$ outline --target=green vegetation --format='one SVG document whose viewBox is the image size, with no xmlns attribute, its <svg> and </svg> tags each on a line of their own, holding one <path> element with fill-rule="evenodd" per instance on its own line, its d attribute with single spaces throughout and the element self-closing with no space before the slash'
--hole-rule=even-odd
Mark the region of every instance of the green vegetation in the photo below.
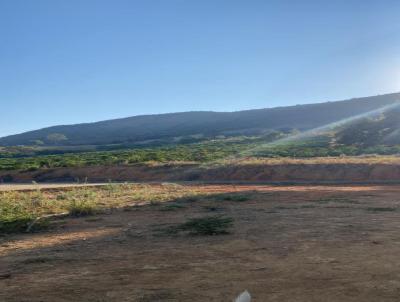
<svg viewBox="0 0 400 302">
<path fill-rule="evenodd" d="M 208 139 L 224 135 L 259 135 L 265 129 L 282 129 L 286 130 L 295 129 L 309 130 L 375 110 L 394 103 L 398 101 L 400 94 L 391 94 L 337 102 L 332 102 L 263 109 L 229 112 L 189 112 L 139 116 L 84 124 L 56 126 L 0 138 L 0 146 L 17 146 L 24 145 L 47 146 L 57 146 L 110 145 L 158 142 L 171 142 L 182 143 L 186 141 L 194 142 L 204 138 Z"/>
<path fill-rule="evenodd" d="M 296 133 L 296 129 L 289 129 L 278 131 L 266 131 L 250 136 L 216 136 L 212 139 L 200 138 L 198 140 L 192 139 L 187 142 L 183 139 L 178 141 L 170 140 L 170 142 L 164 141 L 160 146 L 156 143 L 124 149 L 108 150 L 114 148 L 122 148 L 127 145 L 115 145 L 52 147 L 45 147 L 36 142 L 36 146 L 26 147 L 0 147 L 0 170 L 7 171 L 17 170 L 24 171 L 32 171 L 49 168 L 124 165 L 131 165 L 145 163 L 191 162 L 198 163 L 207 163 L 232 158 L 305 158 L 373 155 L 387 155 L 400 154 L 400 147 L 398 114 L 400 110 L 394 110 L 374 118 L 366 118 L 354 121 L 308 137 L 300 137 L 284 140 L 290 135 Z M 53 134 L 50 138 L 60 140 L 64 138 L 59 134 Z"/>
<path fill-rule="evenodd" d="M 182 162 L 208 163 L 224 159 L 249 157 L 254 158 L 302 158 L 400 154 L 400 110 L 397 100 L 400 94 L 391 94 L 358 100 L 299 106 L 228 113 L 202 112 L 193 112 L 155 116 L 135 117 L 92 124 L 53 127 L 0 139 L 0 171 L 33 171 L 47 168 L 123 165 L 129 165 L 153 162 L 159 163 Z M 12 181 L 3 177 L 3 181 Z"/>
<path fill-rule="evenodd" d="M 131 165 L 152 162 L 157 163 L 182 162 L 206 163 L 237 156 L 237 157 L 248 156 L 260 158 L 305 158 L 328 157 L 371 155 L 385 155 L 400 154 L 400 145 L 392 146 L 385 146 L 381 145 L 372 147 L 364 148 L 360 146 L 332 146 L 313 141 L 284 143 L 273 145 L 260 146 L 260 139 L 253 138 L 235 141 L 228 141 L 220 140 L 189 145 L 179 145 L 167 147 L 160 147 L 145 149 L 133 149 L 114 151 L 101 151 L 25 157 L 18 158 L 12 157 L 0 157 L 0 170 L 7 171 L 19 170 L 20 171 L 35 171 L 41 169 L 68 167 L 73 168 L 91 166 Z"/>
<path fill-rule="evenodd" d="M 94 202 L 93 201 L 83 200 L 71 200 L 67 208 L 68 211 L 71 216 L 79 217 L 84 216 L 92 215 L 96 213 L 96 206 Z"/>
<path fill-rule="evenodd" d="M 400 154 L 400 145 L 377 145 L 365 147 L 365 146 L 353 144 L 333 144 L 334 138 L 328 136 L 315 138 L 306 139 L 299 141 L 282 142 L 280 143 L 255 147 L 251 152 L 251 156 L 257 157 L 274 158 L 284 157 L 297 158 L 329 157 L 350 156 L 373 155 L 389 155 Z"/>
<path fill-rule="evenodd" d="M 15 233 L 28 231 L 35 231 L 43 229 L 48 226 L 48 220 L 44 219 L 36 222 L 37 217 L 32 214 L 27 212 L 20 208 L 14 207 L 2 207 L 0 211 L 0 234 L 5 233 Z"/>
<path fill-rule="evenodd" d="M 33 223 L 38 217 L 38 212 L 29 210 L 35 208 L 42 208 L 46 207 L 46 203 L 43 198 L 43 195 L 39 192 L 34 191 L 29 193 L 29 195 L 21 194 L 14 192 L 1 193 L 0 198 L 0 233 L 12 233 L 26 231 L 32 222 Z M 40 223 L 37 223 L 32 230 L 36 230 L 45 226 L 45 220 Z"/>
<path fill-rule="evenodd" d="M 331 142 L 335 139 L 327 135 L 328 136 L 306 139 L 299 141 L 282 142 L 280 143 L 261 146 L 257 146 L 251 153 L 251 156 L 259 157 L 274 158 L 284 157 L 299 158 L 328 157 L 349 156 L 372 155 L 387 155 L 400 154 L 400 145 L 394 145 L 390 146 L 386 145 L 378 145 L 366 147 L 360 145 L 346 144 L 334 144 Z"/>
<path fill-rule="evenodd" d="M 208 162 L 239 154 L 242 151 L 253 146 L 258 142 L 265 138 L 257 137 L 238 137 L 233 139 L 219 139 L 196 144 L 149 148 L 112 151 L 101 151 L 77 153 L 70 153 L 54 155 L 36 156 L 16 158 L 17 157 L 6 157 L 0 158 L 0 170 L 28 170 L 32 171 L 44 168 L 71 167 L 77 167 L 103 165 L 126 165 L 150 162 L 204 162 Z"/>
</svg>

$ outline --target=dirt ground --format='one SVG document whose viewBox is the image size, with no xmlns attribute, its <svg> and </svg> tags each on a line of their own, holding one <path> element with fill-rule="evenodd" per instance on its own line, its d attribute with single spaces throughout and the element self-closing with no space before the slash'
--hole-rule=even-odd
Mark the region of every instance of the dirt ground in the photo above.
<svg viewBox="0 0 400 302">
<path fill-rule="evenodd" d="M 232 301 L 235 296 L 247 288 L 255 302 L 276 301 L 317 302 L 344 301 L 400 301 L 400 186 L 287 186 L 203 185 L 200 189 L 213 194 L 201 200 L 185 202 L 185 207 L 169 211 L 160 211 L 162 205 L 146 205 L 85 218 L 68 218 L 58 222 L 56 227 L 41 233 L 0 236 L 0 301 L 50 302 L 73 301 Z M 235 219 L 231 234 L 218 236 L 162 235 L 156 230 L 168 224 L 182 223 L 188 218 L 219 214 Z M 213 198 L 227 192 L 246 194 L 250 200 L 238 201 Z"/>
</svg>

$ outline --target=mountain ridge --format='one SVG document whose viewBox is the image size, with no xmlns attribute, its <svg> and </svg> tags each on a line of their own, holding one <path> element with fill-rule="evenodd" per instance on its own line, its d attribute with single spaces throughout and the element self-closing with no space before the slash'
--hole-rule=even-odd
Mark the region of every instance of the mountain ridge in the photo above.
<svg viewBox="0 0 400 302">
<path fill-rule="evenodd" d="M 96 145 L 139 142 L 139 141 L 152 140 L 201 135 L 208 137 L 220 135 L 228 135 L 232 133 L 270 131 L 280 129 L 297 129 L 301 131 L 307 130 L 334 122 L 338 120 L 377 109 L 383 106 L 392 104 L 400 100 L 400 93 L 389 94 L 345 100 L 319 103 L 260 109 L 253 109 L 229 112 L 203 111 L 194 111 L 135 116 L 94 122 L 69 125 L 58 125 L 8 136 L 0 138 L 0 146 L 27 145 L 43 144 L 47 146 L 56 145 L 66 145 L 75 146 L 92 144 Z"/>
</svg>

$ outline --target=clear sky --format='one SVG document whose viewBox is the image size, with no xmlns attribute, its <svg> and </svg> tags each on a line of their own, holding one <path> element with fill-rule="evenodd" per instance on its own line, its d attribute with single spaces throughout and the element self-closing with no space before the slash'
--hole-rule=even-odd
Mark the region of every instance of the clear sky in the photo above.
<svg viewBox="0 0 400 302">
<path fill-rule="evenodd" d="M 214 0 L 0 0 L 0 136 L 52 125 L 94 121 L 142 114 L 197 110 L 228 111 L 279 106 L 372 95 L 400 91 L 400 1 L 394 0 Z"/>
</svg>

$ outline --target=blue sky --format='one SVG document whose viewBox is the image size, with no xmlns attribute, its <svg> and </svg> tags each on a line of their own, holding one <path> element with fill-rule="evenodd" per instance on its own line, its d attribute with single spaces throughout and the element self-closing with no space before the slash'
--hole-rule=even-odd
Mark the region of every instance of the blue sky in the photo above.
<svg viewBox="0 0 400 302">
<path fill-rule="evenodd" d="M 144 114 L 196 110 L 228 111 L 279 106 L 372 95 L 400 91 L 400 0 L 334 0 L 271 1 L 265 0 L 72 0 L 0 0 L 0 103 L 2 114 L 0 121 L 0 136 L 11 134 L 57 124 L 67 124 Z"/>
</svg>

